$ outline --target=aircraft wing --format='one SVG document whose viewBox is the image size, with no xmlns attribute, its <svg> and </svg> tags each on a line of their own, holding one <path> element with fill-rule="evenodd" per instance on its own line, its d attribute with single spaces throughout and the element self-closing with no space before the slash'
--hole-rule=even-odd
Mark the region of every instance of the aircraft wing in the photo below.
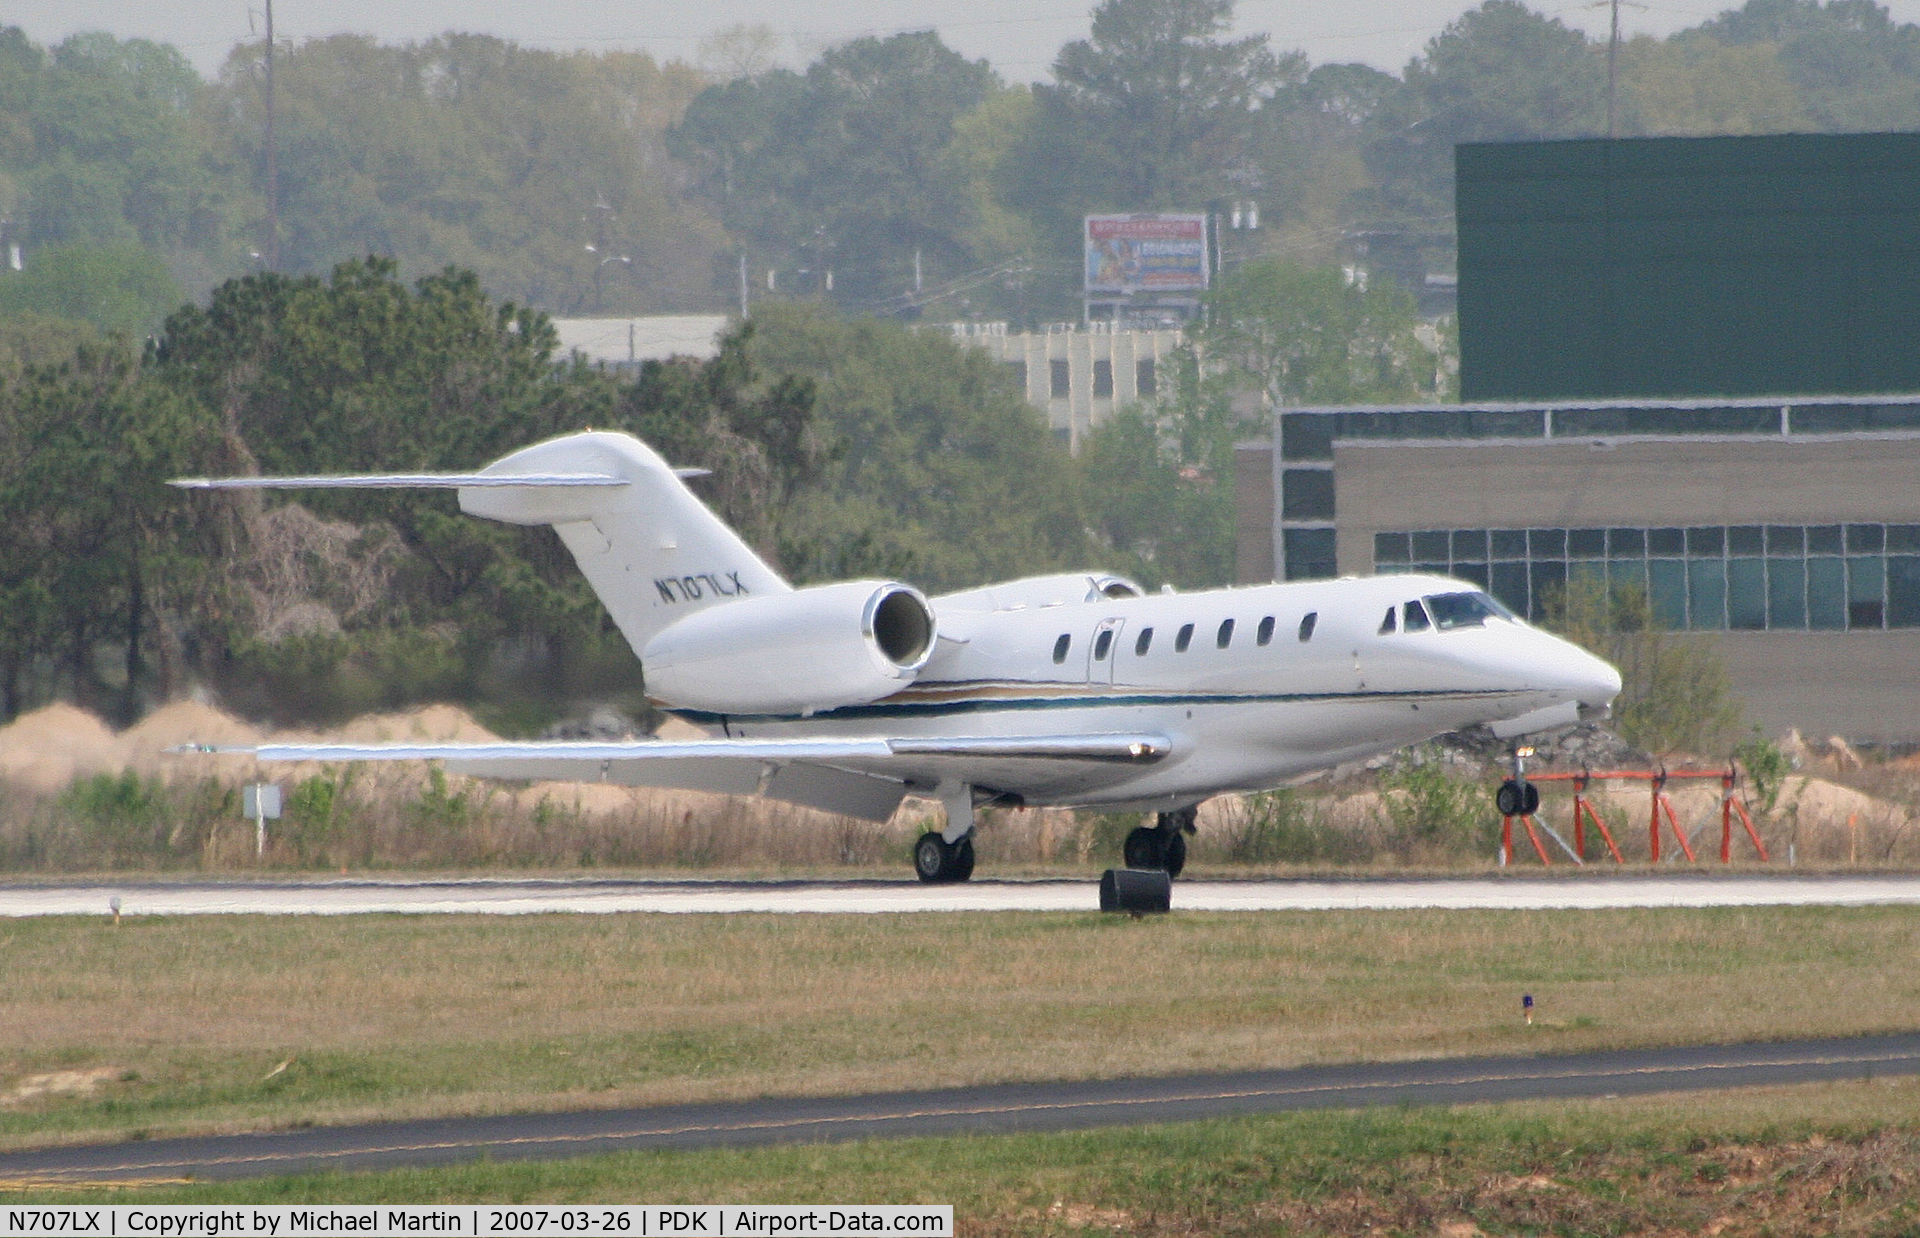
<svg viewBox="0 0 1920 1238">
<path fill-rule="evenodd" d="M 943 778 L 989 786 L 1039 772 L 1069 773 L 1092 766 L 1153 763 L 1168 756 L 1174 745 L 1165 735 L 1129 733 L 1024 737 L 862 737 L 799 739 L 721 739 L 686 741 L 554 741 L 473 743 L 269 744 L 254 746 L 188 746 L 181 751 L 247 754 L 268 762 L 442 760 L 451 773 L 504 779 L 586 781 L 731 794 L 758 795 L 872 820 L 886 820 L 909 791 L 931 792 Z"/>
</svg>

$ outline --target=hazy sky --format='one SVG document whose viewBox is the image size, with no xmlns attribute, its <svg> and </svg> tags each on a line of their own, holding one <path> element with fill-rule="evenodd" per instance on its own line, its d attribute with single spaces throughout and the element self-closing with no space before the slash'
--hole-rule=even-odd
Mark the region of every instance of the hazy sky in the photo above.
<svg viewBox="0 0 1920 1238">
<path fill-rule="evenodd" d="M 345 31 L 396 41 L 423 38 L 450 29 L 486 32 L 536 47 L 647 50 L 662 59 L 693 59 L 702 38 L 731 25 L 764 23 L 784 37 L 785 60 L 798 68 L 823 48 L 853 37 L 935 27 L 948 44 L 971 58 L 986 58 L 1008 80 L 1041 80 L 1062 43 L 1086 36 L 1093 0 L 838 0 L 831 4 L 798 4 L 769 0 L 623 0 L 551 0 L 493 4 L 478 0 L 275 0 L 276 34 L 296 41 Z M 1301 48 L 1317 63 L 1358 60 L 1397 72 L 1471 0 L 1240 0 L 1235 9 L 1241 32 L 1266 32 L 1279 49 Z M 122 37 L 140 36 L 173 43 L 209 75 L 258 20 L 266 0 L 0 0 L 0 24 L 19 25 L 38 42 L 49 45 L 78 30 L 103 29 Z M 1731 5 L 1703 0 L 1621 2 L 1623 31 L 1665 34 L 1697 23 Z M 1543 1 L 1533 7 L 1596 34 L 1604 34 L 1608 18 L 1605 0 L 1598 4 Z M 1920 0 L 1894 0 L 1892 11 L 1899 21 L 1920 18 Z"/>
</svg>

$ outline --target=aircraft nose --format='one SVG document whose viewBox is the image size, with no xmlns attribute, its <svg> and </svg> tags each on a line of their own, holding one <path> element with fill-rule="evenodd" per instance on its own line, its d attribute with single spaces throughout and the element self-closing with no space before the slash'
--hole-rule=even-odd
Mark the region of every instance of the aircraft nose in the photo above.
<svg viewBox="0 0 1920 1238">
<path fill-rule="evenodd" d="M 1623 681 L 1618 669 L 1606 661 L 1568 642 L 1562 641 L 1563 653 L 1559 660 L 1563 681 L 1582 706 L 1596 710 L 1606 708 L 1621 691 Z"/>
</svg>

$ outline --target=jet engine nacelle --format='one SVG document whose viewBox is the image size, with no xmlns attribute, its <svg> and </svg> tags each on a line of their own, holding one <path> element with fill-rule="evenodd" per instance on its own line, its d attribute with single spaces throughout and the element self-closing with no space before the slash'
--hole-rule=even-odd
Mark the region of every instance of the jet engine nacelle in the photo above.
<svg viewBox="0 0 1920 1238">
<path fill-rule="evenodd" d="M 647 643 L 642 655 L 648 695 L 678 707 L 730 714 L 803 713 L 874 701 L 912 683 L 933 653 L 937 634 L 935 614 L 922 593 L 901 583 L 868 580 L 835 584 L 746 599 L 697 612 L 663 629 Z"/>
</svg>

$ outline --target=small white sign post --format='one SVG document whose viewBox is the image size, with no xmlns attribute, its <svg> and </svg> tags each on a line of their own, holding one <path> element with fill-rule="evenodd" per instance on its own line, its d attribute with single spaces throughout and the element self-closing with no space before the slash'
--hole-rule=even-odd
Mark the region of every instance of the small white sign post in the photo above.
<svg viewBox="0 0 1920 1238">
<path fill-rule="evenodd" d="M 270 818 L 278 820 L 282 814 L 281 788 L 276 784 L 249 784 L 243 790 L 243 810 L 245 815 L 253 818 L 256 826 L 256 857 L 263 857 L 266 841 L 265 821 Z"/>
</svg>

